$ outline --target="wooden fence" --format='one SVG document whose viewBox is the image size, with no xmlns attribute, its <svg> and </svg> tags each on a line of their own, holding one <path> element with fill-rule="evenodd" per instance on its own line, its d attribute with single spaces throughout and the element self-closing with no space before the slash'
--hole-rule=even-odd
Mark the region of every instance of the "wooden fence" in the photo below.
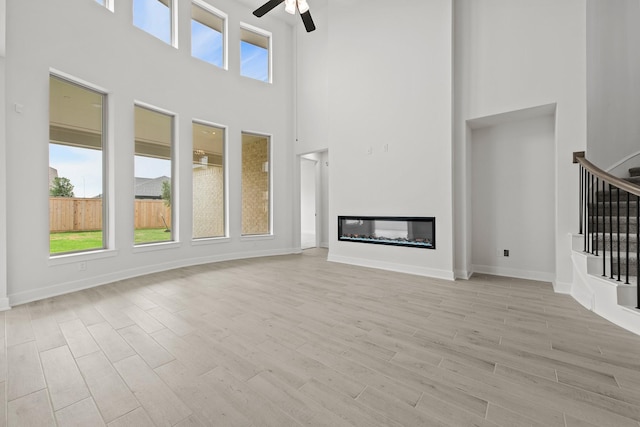
<svg viewBox="0 0 640 427">
<path fill-rule="evenodd" d="M 171 228 L 171 208 L 165 205 L 164 200 L 142 199 L 135 199 L 135 208 L 134 212 L 135 220 L 135 229 L 154 228 L 163 228 L 165 225 L 162 218 L 163 216 L 167 226 Z"/>
<path fill-rule="evenodd" d="M 102 230 L 102 199 L 98 198 L 87 199 L 83 198 L 49 197 L 49 216 L 50 232 L 87 231 Z M 135 229 L 148 228 L 161 228 L 165 227 L 162 217 L 163 216 L 168 226 L 171 226 L 171 209 L 165 205 L 163 200 L 135 199 L 134 208 Z"/>
</svg>

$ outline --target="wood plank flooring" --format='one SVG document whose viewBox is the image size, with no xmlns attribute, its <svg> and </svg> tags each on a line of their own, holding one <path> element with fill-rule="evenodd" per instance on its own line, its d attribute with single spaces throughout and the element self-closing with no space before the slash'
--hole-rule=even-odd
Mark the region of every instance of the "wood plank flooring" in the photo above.
<svg viewBox="0 0 640 427">
<path fill-rule="evenodd" d="M 611 324 L 577 304 L 571 297 L 554 294 L 549 283 L 478 275 L 468 281 L 450 282 L 326 262 L 326 250 L 314 249 L 295 255 L 218 263 L 163 272 L 16 307 L 0 316 L 0 426 L 303 426 L 593 426 L 640 427 L 640 338 Z"/>
</svg>

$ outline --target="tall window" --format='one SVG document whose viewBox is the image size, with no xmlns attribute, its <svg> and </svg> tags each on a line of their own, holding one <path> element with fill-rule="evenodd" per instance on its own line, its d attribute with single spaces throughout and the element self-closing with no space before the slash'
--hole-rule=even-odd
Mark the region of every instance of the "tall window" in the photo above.
<svg viewBox="0 0 640 427">
<path fill-rule="evenodd" d="M 243 133 L 242 138 L 242 235 L 253 235 L 270 234 L 270 140 L 267 136 Z"/>
<path fill-rule="evenodd" d="M 169 241 L 173 240 L 172 225 L 173 212 L 172 183 L 172 176 L 173 116 L 140 106 L 135 105 L 135 131 L 134 186 L 135 191 L 134 212 L 134 244 L 142 244 Z"/>
<path fill-rule="evenodd" d="M 222 68 L 226 68 L 225 53 L 225 15 L 203 2 L 198 0 L 194 0 L 192 4 L 191 37 L 191 52 L 192 56 Z"/>
<path fill-rule="evenodd" d="M 270 56 L 271 34 L 262 30 L 243 24 L 241 31 L 241 75 L 266 82 L 271 82 Z"/>
<path fill-rule="evenodd" d="M 192 126 L 193 130 L 193 164 L 192 168 L 193 186 L 193 239 L 220 237 L 225 236 L 225 176 L 224 163 L 225 141 L 225 129 L 215 126 L 194 122 Z"/>
<path fill-rule="evenodd" d="M 133 0 L 133 22 L 135 26 L 158 38 L 168 44 L 173 44 L 173 0 Z"/>
<path fill-rule="evenodd" d="M 50 253 L 57 254 L 101 249 L 106 247 L 104 225 L 105 209 L 103 198 L 105 193 L 103 165 L 104 161 L 103 150 L 105 138 L 105 127 L 104 112 L 106 104 L 106 95 L 56 76 L 51 75 L 50 80 L 49 175 L 49 207 Z"/>
</svg>

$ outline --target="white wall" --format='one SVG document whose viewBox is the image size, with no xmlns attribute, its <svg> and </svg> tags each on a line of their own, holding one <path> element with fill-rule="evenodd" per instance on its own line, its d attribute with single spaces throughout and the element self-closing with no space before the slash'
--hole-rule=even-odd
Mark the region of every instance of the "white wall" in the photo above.
<svg viewBox="0 0 640 427">
<path fill-rule="evenodd" d="M 316 169 L 317 161 L 301 158 L 300 169 L 301 169 L 300 173 L 301 177 L 300 181 L 301 191 L 301 233 L 307 233 L 316 234 L 316 222 L 315 218 L 316 212 Z"/>
<path fill-rule="evenodd" d="M 455 153 L 456 271 L 458 276 L 467 277 L 471 272 L 471 167 L 469 130 L 467 120 L 539 106 L 557 104 L 554 155 L 556 182 L 555 203 L 544 208 L 554 211 L 556 259 L 555 286 L 567 290 L 572 280 L 569 233 L 577 232 L 578 206 L 578 170 L 571 165 L 572 152 L 585 150 L 586 144 L 586 8 L 584 0 L 455 0 L 455 114 L 454 129 Z M 511 159 L 516 163 L 527 159 Z"/>
<path fill-rule="evenodd" d="M 318 240 L 321 247 L 329 248 L 329 223 L 331 223 L 329 216 L 329 184 L 330 168 L 328 151 L 324 151 L 319 153 L 320 171 L 320 198 L 319 196 L 320 206 L 317 207 L 319 222 L 318 232 L 319 232 Z"/>
<path fill-rule="evenodd" d="M 0 57 L 4 57 L 6 53 L 6 0 L 0 0 Z"/>
<path fill-rule="evenodd" d="M 6 169 L 7 165 L 6 160 L 6 62 L 5 58 L 6 52 L 6 0 L 0 0 L 0 309 L 5 309 L 8 307 L 7 292 L 7 242 L 6 235 L 7 231 L 6 216 Z"/>
<path fill-rule="evenodd" d="M 8 228 L 8 291 L 14 303 L 172 267 L 229 258 L 293 252 L 292 236 L 294 180 L 293 147 L 293 60 L 292 27 L 272 17 L 254 18 L 250 8 L 232 0 L 216 0 L 215 6 L 229 14 L 229 70 L 225 71 L 190 57 L 190 2 L 179 2 L 179 50 L 167 45 L 132 25 L 132 9 L 129 2 L 116 2 L 114 14 L 93 1 L 81 0 L 8 0 L 7 5 L 7 105 L 23 104 L 23 113 L 15 113 L 12 106 L 6 114 L 6 172 L 12 183 L 6 194 Z M 72 256 L 65 260 L 50 261 L 48 245 L 48 85 L 50 67 L 106 89 L 109 101 L 110 193 L 113 250 L 100 257 L 84 255 Z M 179 203 L 176 219 L 178 244 L 142 249 L 133 247 L 133 103 L 140 101 L 177 113 L 177 196 Z M 191 243 L 191 121 L 194 117 L 228 126 L 229 210 L 230 238 L 221 242 Z M 241 130 L 272 134 L 272 151 L 274 237 L 269 238 L 240 238 L 240 180 Z M 239 21 L 273 31 L 274 84 L 259 82 L 239 76 Z M 79 260 L 86 260 L 86 271 L 78 271 Z"/>
<path fill-rule="evenodd" d="M 636 0 L 601 1 L 597 0 L 587 0 L 587 20 L 588 24 L 587 43 L 587 61 L 588 137 L 586 157 L 602 169 L 608 170 L 627 157 L 640 153 L 640 74 L 640 25 L 640 3 Z M 634 162 L 612 172 L 619 176 L 628 177 L 628 167 L 640 165 L 640 156 Z"/>
<path fill-rule="evenodd" d="M 347 262 L 453 279 L 452 176 L 452 142 L 451 138 L 452 86 L 452 1 L 434 0 L 404 0 L 392 2 L 377 0 L 354 0 L 329 2 L 329 31 L 328 40 L 330 197 L 329 216 L 330 260 Z M 437 250 L 432 250 L 341 242 L 337 241 L 337 215 L 400 216 L 436 216 Z"/>
<path fill-rule="evenodd" d="M 555 175 L 554 170 L 555 120 L 552 114 L 478 128 L 472 131 L 472 262 L 474 271 L 507 276 L 552 281 L 555 277 L 555 218 L 553 209 L 548 209 L 555 205 Z M 509 257 L 503 257 L 503 249 L 509 250 Z M 525 159 L 521 162 L 514 162 L 513 159 Z"/>
<path fill-rule="evenodd" d="M 6 211 L 6 201 L 7 181 L 6 170 L 7 166 L 6 147 L 6 119 L 5 72 L 5 57 L 0 53 L 0 309 L 5 309 L 9 306 L 6 298 L 7 292 L 7 234 Z M 0 25 L 4 26 L 4 19 L 0 17 Z"/>
<path fill-rule="evenodd" d="M 302 25 L 297 25 L 295 30 L 296 48 L 296 140 L 295 149 L 297 154 L 304 154 L 328 149 L 328 119 L 329 105 L 328 68 L 328 33 L 329 27 L 327 1 L 316 1 L 311 4 L 311 12 L 317 30 L 307 33 Z"/>
<path fill-rule="evenodd" d="M 312 160 L 316 162 L 314 179 L 315 185 L 314 191 L 315 195 L 316 229 L 316 239 L 320 247 L 329 248 L 328 226 L 329 220 L 329 172 L 328 151 L 326 151 L 317 152 L 304 155 L 304 158 Z M 305 202 L 301 195 L 301 212 L 303 212 L 305 203 L 310 204 L 310 202 Z M 303 186 L 302 179 L 302 166 L 301 169 L 301 189 Z"/>
</svg>

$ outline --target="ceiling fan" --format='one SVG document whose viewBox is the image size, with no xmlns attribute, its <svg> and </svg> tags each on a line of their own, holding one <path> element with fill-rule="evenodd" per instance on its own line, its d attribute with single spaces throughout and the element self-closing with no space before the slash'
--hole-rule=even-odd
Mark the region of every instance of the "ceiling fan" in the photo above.
<svg viewBox="0 0 640 427">
<path fill-rule="evenodd" d="M 303 22 L 306 30 L 308 32 L 314 31 L 316 28 L 310 13 L 309 10 L 309 6 L 306 0 L 269 0 L 253 12 L 254 16 L 261 17 L 282 3 L 285 2 L 285 11 L 293 15 L 297 8 L 300 13 Z"/>
</svg>

